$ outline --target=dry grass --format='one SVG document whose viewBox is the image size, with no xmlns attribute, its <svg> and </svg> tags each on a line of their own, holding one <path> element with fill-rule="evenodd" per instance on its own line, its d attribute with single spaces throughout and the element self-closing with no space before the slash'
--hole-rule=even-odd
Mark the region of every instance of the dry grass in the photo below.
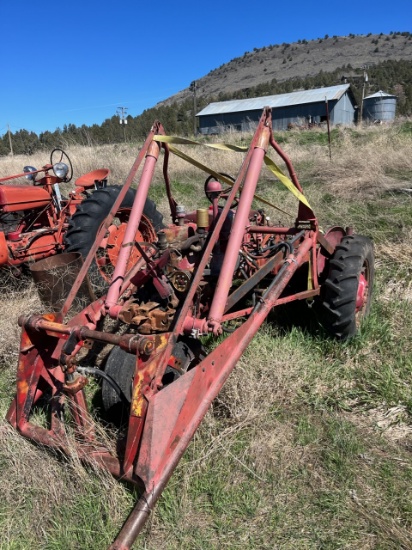
<svg viewBox="0 0 412 550">
<path fill-rule="evenodd" d="M 412 511 L 408 489 L 412 481 L 411 377 L 412 351 L 409 329 L 411 323 L 412 219 L 411 197 L 391 191 L 412 186 L 411 135 L 402 133 L 400 126 L 341 130 L 335 131 L 331 163 L 327 148 L 314 133 L 286 133 L 284 147 L 292 159 L 309 198 L 325 226 L 335 223 L 355 223 L 357 228 L 375 238 L 377 282 L 371 318 L 359 337 L 347 345 L 328 341 L 316 330 L 309 332 L 304 325 L 278 327 L 269 323 L 256 336 L 206 417 L 136 545 L 140 548 L 230 548 L 329 549 L 342 548 L 355 550 L 412 548 Z M 0 507 L 0 548 L 88 549 L 106 547 L 132 505 L 133 495 L 110 477 L 84 468 L 75 456 L 67 461 L 23 441 L 4 421 L 0 425 L 0 480 L 3 492 Z M 41 308 L 34 286 L 27 280 L 17 284 L 2 274 L 0 316 L 0 414 L 4 417 L 12 396 L 19 343 L 18 315 Z M 101 166 L 111 168 L 111 183 L 123 182 L 138 150 L 129 146 L 68 148 L 77 175 Z M 205 174 L 183 165 L 181 159 L 172 159 L 171 175 L 178 199 L 192 209 L 199 205 Z M 205 164 L 235 176 L 243 155 L 217 152 L 205 148 L 178 146 Z M 264 176 L 257 192 L 295 212 L 296 201 Z M 0 159 L 0 174 L 16 172 L 27 163 L 39 166 L 47 160 L 38 155 L 32 158 Z M 153 193 L 161 209 L 166 213 L 157 179 Z M 226 139 L 239 142 L 232 134 Z"/>
<path fill-rule="evenodd" d="M 28 277 L 17 281 L 13 276 L 0 271 L 0 290 L 1 294 L 0 319 L 0 366 L 3 368 L 11 362 L 17 364 L 20 334 L 20 329 L 17 324 L 17 319 L 20 315 L 38 310 L 40 306 L 40 301 L 36 291 L 34 285 Z"/>
<path fill-rule="evenodd" d="M 412 185 L 412 160 L 409 153 L 412 142 L 412 137 L 404 135 L 398 125 L 384 127 L 366 126 L 355 131 L 350 127 L 335 128 L 332 133 L 331 160 L 324 130 L 313 130 L 308 132 L 291 131 L 283 147 L 295 164 L 300 180 L 306 183 L 314 182 L 318 185 L 324 184 L 323 190 L 348 201 L 369 198 L 380 194 L 384 191 L 395 190 Z"/>
<path fill-rule="evenodd" d="M 381 193 L 385 190 L 398 189 L 412 184 L 412 158 L 410 154 L 412 139 L 410 135 L 405 135 L 399 123 L 386 126 L 365 126 L 354 131 L 350 126 L 334 129 L 332 145 L 332 161 L 330 161 L 328 149 L 325 145 L 325 130 L 313 130 L 309 132 L 292 131 L 280 136 L 287 141 L 282 145 L 298 170 L 298 176 L 303 182 L 312 181 L 325 185 L 328 191 L 348 200 L 353 200 L 357 196 L 365 198 Z M 73 163 L 74 173 L 72 184 L 77 177 L 98 167 L 110 169 L 109 184 L 123 183 L 139 150 L 139 144 L 119 144 L 114 145 L 84 147 L 78 146 L 68 146 L 67 151 Z M 238 153 L 226 152 L 218 152 L 210 148 L 179 145 L 178 148 L 200 162 L 217 170 L 236 175 L 240 167 L 243 155 Z M 170 171 L 173 179 L 198 186 L 200 191 L 206 175 L 179 158 L 172 155 L 170 163 Z M 38 168 L 49 161 L 48 154 L 39 152 L 31 156 L 0 157 L 0 173 L 4 175 L 20 172 L 24 164 L 31 164 Z M 217 141 L 247 145 L 251 139 L 249 134 L 229 133 L 214 140 Z M 155 181 L 161 181 L 161 173 L 159 169 Z M 19 183 L 25 180 L 14 180 Z"/>
</svg>

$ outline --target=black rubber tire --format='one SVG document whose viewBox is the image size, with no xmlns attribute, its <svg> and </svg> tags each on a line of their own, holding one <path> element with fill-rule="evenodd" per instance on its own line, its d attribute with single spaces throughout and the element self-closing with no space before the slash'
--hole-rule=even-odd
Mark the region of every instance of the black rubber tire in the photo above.
<svg viewBox="0 0 412 550">
<path fill-rule="evenodd" d="M 131 354 L 116 346 L 109 353 L 106 360 L 104 370 L 107 375 L 114 380 L 123 392 L 123 396 L 119 395 L 114 388 L 107 380 L 103 379 L 102 384 L 102 398 L 103 406 L 107 416 L 107 420 L 114 424 L 119 425 L 126 421 L 129 415 L 130 404 L 132 396 L 132 386 L 136 361 L 136 355 Z M 175 368 L 167 366 L 162 382 L 165 387 L 177 379 L 183 374 L 198 364 L 207 356 L 199 341 L 188 338 L 184 338 L 176 343 L 172 354 L 175 359 Z"/>
<path fill-rule="evenodd" d="M 355 335 L 363 319 L 369 314 L 374 277 L 374 249 L 372 241 L 368 238 L 360 235 L 345 236 L 335 250 L 333 257 L 330 261 L 328 275 L 321 289 L 321 293 L 317 308 L 319 321 L 329 334 L 339 339 L 344 340 Z M 361 273 L 367 284 L 364 293 L 363 305 L 357 308 L 356 304 L 359 284 Z"/>
<path fill-rule="evenodd" d="M 93 245 L 101 225 L 110 212 L 111 208 L 122 188 L 121 186 L 113 185 L 96 190 L 79 205 L 70 220 L 67 232 L 65 233 L 64 240 L 65 252 L 78 252 L 85 258 Z M 163 218 L 162 214 L 158 211 L 154 202 L 147 198 L 144 209 L 144 215 L 150 220 L 156 232 L 164 227 L 162 222 Z M 89 276 L 93 289 L 98 296 L 101 295 L 108 285 L 100 273 L 94 259 L 89 272 Z M 129 188 L 121 205 L 122 208 L 131 208 L 135 197 L 135 190 Z"/>
<path fill-rule="evenodd" d="M 135 370 L 136 360 L 136 355 L 131 354 L 116 346 L 110 352 L 107 358 L 104 369 L 105 373 L 115 381 L 124 394 L 122 398 L 108 381 L 103 378 L 102 385 L 102 398 L 103 406 L 107 416 L 107 420 L 116 425 L 121 425 L 127 421 L 129 414 L 130 404 L 132 396 L 132 384 Z"/>
</svg>

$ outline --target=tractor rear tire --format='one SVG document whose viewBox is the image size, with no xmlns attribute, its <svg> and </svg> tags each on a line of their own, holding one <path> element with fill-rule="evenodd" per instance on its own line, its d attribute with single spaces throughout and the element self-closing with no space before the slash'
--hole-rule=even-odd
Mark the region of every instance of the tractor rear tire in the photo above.
<svg viewBox="0 0 412 550">
<path fill-rule="evenodd" d="M 369 314 L 374 277 L 374 250 L 372 241 L 366 237 L 358 235 L 345 236 L 336 248 L 332 258 L 329 263 L 329 271 L 326 279 L 321 289 L 320 301 L 318 305 L 318 315 L 320 323 L 329 334 L 341 340 L 347 339 L 355 335 L 358 330 L 363 319 Z"/>
<path fill-rule="evenodd" d="M 109 214 L 113 204 L 117 198 L 122 188 L 121 186 L 115 185 L 96 190 L 77 207 L 76 211 L 70 219 L 68 229 L 64 237 L 65 252 L 78 252 L 85 258 L 95 242 L 98 233 L 101 225 Z M 89 271 L 89 278 L 93 289 L 97 296 L 102 295 L 108 286 L 108 282 L 103 276 L 99 269 L 95 259 L 94 258 Z M 154 202 L 147 198 L 143 213 L 151 223 L 156 232 L 164 227 L 162 222 L 163 218 L 162 214 L 157 210 Z M 135 197 L 135 190 L 128 189 L 120 208 L 131 208 Z"/>
</svg>

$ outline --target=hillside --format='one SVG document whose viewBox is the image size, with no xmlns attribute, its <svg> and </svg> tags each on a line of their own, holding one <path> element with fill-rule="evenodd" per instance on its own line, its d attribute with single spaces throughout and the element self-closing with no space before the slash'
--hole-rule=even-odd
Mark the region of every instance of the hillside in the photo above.
<svg viewBox="0 0 412 550">
<path fill-rule="evenodd" d="M 353 69 L 368 68 L 387 60 L 405 60 L 412 61 L 412 34 L 408 32 L 402 33 L 395 32 L 390 35 L 357 35 L 325 37 L 310 41 L 302 40 L 291 44 L 271 45 L 249 52 L 215 69 L 196 81 L 198 96 L 220 96 L 234 93 L 241 89 L 254 87 L 272 81 L 283 82 L 290 79 L 312 77 L 322 71 L 326 73 L 333 72 L 339 67 L 348 66 L 349 71 Z M 181 102 L 192 95 L 191 89 L 187 88 L 161 102 L 157 106 Z"/>
<path fill-rule="evenodd" d="M 329 37 L 308 41 L 304 39 L 292 44 L 271 45 L 248 52 L 211 71 L 196 81 L 196 106 L 193 100 L 193 92 L 189 87 L 153 106 L 148 108 L 140 116 L 127 116 L 127 131 L 119 123 L 117 115 L 105 120 L 101 125 L 95 124 L 91 126 L 69 124 L 53 132 L 47 131 L 38 135 L 23 129 L 11 135 L 15 154 L 31 154 L 40 148 L 49 149 L 58 146 L 65 148 L 69 144 L 107 144 L 137 141 L 145 137 L 155 119 L 161 120 L 168 132 L 183 135 L 194 134 L 194 109 L 197 113 L 210 102 L 287 93 L 297 90 L 332 86 L 341 82 L 342 76 L 347 77 L 359 105 L 363 92 L 368 95 L 381 89 L 397 96 L 397 116 L 412 116 L 412 32 L 394 32 L 389 35 L 380 35 Z M 5 133 L 0 139 L 0 157 L 10 153 L 9 136 Z M 368 81 L 363 91 L 363 77 L 365 69 L 368 74 Z"/>
</svg>

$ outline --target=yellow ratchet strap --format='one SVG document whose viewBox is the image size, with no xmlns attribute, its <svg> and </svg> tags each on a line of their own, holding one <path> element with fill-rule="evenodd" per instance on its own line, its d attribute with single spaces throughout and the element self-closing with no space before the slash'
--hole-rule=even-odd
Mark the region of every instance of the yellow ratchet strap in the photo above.
<svg viewBox="0 0 412 550">
<path fill-rule="evenodd" d="M 274 161 L 265 154 L 264 160 L 265 164 L 269 169 L 286 188 L 301 202 L 305 205 L 312 210 L 311 206 L 304 195 L 296 188 L 292 182 L 281 170 L 274 162 Z"/>
<path fill-rule="evenodd" d="M 161 135 L 156 135 L 152 138 L 156 141 L 169 144 L 169 148 L 173 153 L 202 170 L 212 175 L 232 187 L 234 182 L 202 164 L 177 149 L 170 144 L 198 145 L 225 151 L 240 152 L 244 153 L 248 151 L 247 147 L 221 143 L 202 143 L 185 138 Z M 284 186 L 301 202 L 311 209 L 311 207 L 305 196 L 296 188 L 292 182 L 272 160 L 265 154 L 264 161 L 267 167 Z M 255 194 L 255 199 L 276 209 L 290 216 L 290 214 L 263 198 Z"/>
</svg>

